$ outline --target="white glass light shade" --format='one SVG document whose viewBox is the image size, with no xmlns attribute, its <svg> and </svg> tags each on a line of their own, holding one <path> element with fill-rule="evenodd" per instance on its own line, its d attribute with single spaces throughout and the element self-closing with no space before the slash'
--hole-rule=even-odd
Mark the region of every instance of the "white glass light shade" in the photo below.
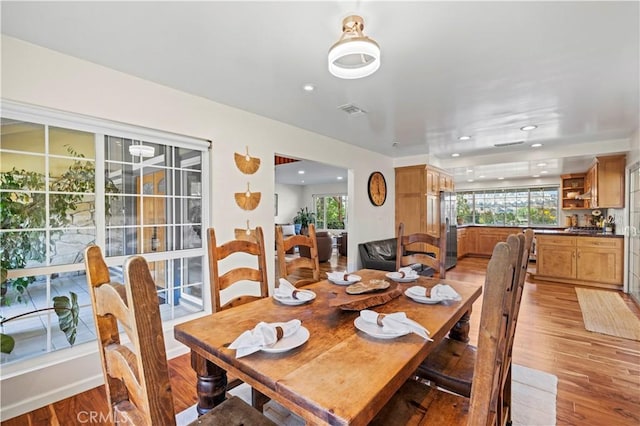
<svg viewBox="0 0 640 426">
<path fill-rule="evenodd" d="M 149 157 L 153 157 L 155 153 L 155 151 L 154 147 L 150 146 L 142 145 L 130 145 L 129 148 L 129 153 L 133 156 Z"/>
<path fill-rule="evenodd" d="M 335 44 L 330 50 L 328 56 L 328 67 L 331 74 L 337 77 L 345 79 L 356 79 L 365 77 L 374 73 L 380 66 L 380 48 L 375 42 L 365 37 L 360 37 L 356 38 L 346 39 Z"/>
</svg>

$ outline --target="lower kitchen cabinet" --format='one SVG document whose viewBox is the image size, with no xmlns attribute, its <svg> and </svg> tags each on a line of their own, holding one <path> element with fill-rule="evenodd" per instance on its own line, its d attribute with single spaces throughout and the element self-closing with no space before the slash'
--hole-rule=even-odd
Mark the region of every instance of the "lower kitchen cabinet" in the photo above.
<svg viewBox="0 0 640 426">
<path fill-rule="evenodd" d="M 621 289 L 623 281 L 623 239 L 614 237 L 572 236 L 564 236 L 544 235 L 538 234 L 536 238 L 537 250 L 537 270 L 535 275 L 536 279 L 564 282 L 608 288 Z"/>
</svg>

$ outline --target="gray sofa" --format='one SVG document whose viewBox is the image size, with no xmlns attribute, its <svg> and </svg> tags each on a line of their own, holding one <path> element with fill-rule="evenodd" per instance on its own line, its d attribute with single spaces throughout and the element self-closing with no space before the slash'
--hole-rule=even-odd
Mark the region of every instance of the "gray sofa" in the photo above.
<svg viewBox="0 0 640 426">
<path fill-rule="evenodd" d="M 390 238 L 388 239 L 372 241 L 358 244 L 359 253 L 362 264 L 362 268 L 367 269 L 373 269 L 387 271 L 396 271 L 397 238 Z M 420 275 L 427 276 L 433 276 L 435 272 L 432 268 L 421 265 L 415 265 L 414 269 L 416 269 Z"/>
</svg>

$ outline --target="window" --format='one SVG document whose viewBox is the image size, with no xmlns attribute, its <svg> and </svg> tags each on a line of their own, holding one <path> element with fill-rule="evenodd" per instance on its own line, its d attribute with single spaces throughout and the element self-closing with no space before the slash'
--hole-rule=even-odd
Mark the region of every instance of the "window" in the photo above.
<svg viewBox="0 0 640 426">
<path fill-rule="evenodd" d="M 536 188 L 522 188 L 457 192 L 457 213 L 459 220 L 462 224 L 476 224 L 510 226 L 558 225 L 559 187 L 538 187 Z"/>
<path fill-rule="evenodd" d="M 84 248 L 93 242 L 102 247 L 113 279 L 122 282 L 122 265 L 129 255 L 139 254 L 146 257 L 155 281 L 163 320 L 168 321 L 203 310 L 203 286 L 204 250 L 201 233 L 207 226 L 202 208 L 206 203 L 203 186 L 207 181 L 207 142 L 71 115 L 17 106 L 3 110 L 0 145 L 0 258 L 9 278 L 3 291 L 0 315 L 3 319 L 28 314 L 3 324 L 2 333 L 11 335 L 16 342 L 13 352 L 2 362 L 10 362 L 70 347 L 53 311 L 33 312 L 39 309 L 52 307 L 54 296 L 69 296 L 70 291 L 77 294 L 80 310 L 75 345 L 95 339 L 95 330 L 83 263 Z M 151 146 L 154 152 L 151 157 L 132 156 L 128 150 L 131 145 Z"/>
<path fill-rule="evenodd" d="M 315 209 L 316 223 L 316 228 L 324 230 L 345 230 L 347 221 L 346 213 L 347 203 L 347 195 L 341 194 L 334 194 L 330 195 L 313 195 Z"/>
</svg>

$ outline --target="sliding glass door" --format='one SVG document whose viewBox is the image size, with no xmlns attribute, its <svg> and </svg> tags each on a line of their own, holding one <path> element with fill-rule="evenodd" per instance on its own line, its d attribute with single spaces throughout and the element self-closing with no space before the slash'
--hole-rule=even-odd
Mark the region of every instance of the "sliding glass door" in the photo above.
<svg viewBox="0 0 640 426">
<path fill-rule="evenodd" d="M 629 293 L 640 305 L 640 163 L 636 163 L 630 171 L 629 188 L 629 223 L 628 268 Z"/>
</svg>

